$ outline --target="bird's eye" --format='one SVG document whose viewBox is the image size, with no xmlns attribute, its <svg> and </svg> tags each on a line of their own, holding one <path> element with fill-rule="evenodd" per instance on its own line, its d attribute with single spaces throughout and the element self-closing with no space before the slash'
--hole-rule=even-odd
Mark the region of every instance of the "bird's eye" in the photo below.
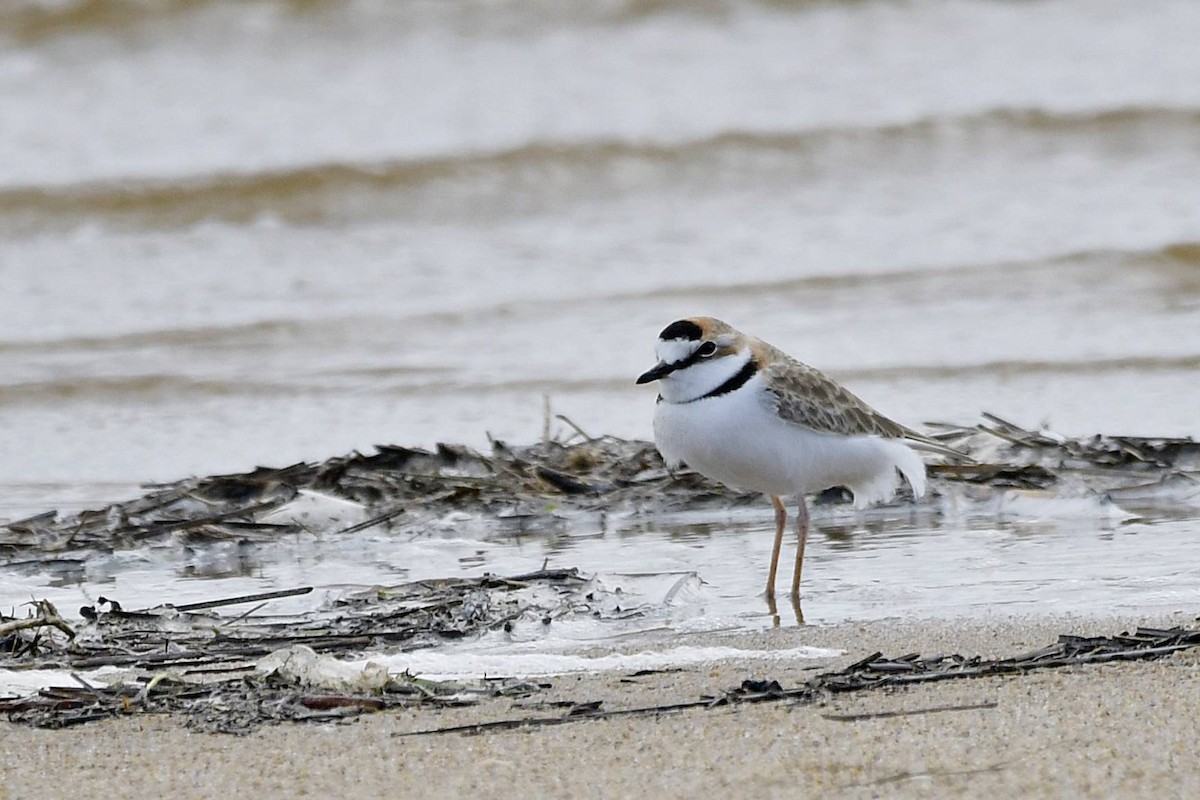
<svg viewBox="0 0 1200 800">
<path fill-rule="evenodd" d="M 714 342 L 710 341 L 706 341 L 697 350 L 698 355 L 702 357 L 710 357 L 716 352 L 717 348 Z"/>
</svg>

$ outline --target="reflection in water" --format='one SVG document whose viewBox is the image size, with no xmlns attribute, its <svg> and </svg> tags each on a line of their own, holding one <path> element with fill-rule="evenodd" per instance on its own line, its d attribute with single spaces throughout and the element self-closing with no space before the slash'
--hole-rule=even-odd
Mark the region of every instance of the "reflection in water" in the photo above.
<svg viewBox="0 0 1200 800">
<path fill-rule="evenodd" d="M 483 551 L 478 551 L 472 554 L 458 557 L 458 563 L 465 568 L 473 567 L 485 564 L 487 561 L 487 554 Z"/>
<path fill-rule="evenodd" d="M 788 593 L 788 599 L 791 607 L 796 626 L 803 626 L 805 623 L 802 607 L 801 597 Z M 765 594 L 765 598 L 768 608 L 768 612 L 772 619 L 772 627 L 781 627 L 781 618 L 779 614 L 775 596 L 772 594 Z"/>
<path fill-rule="evenodd" d="M 1192 545 L 1198 516 L 1112 524 L 1093 518 L 997 521 L 994 517 L 948 523 L 928 511 L 916 516 L 888 508 L 848 516 L 839 508 L 820 507 L 809 543 L 802 606 L 768 600 L 761 589 L 774 531 L 768 509 L 741 509 L 660 517 L 634 516 L 572 519 L 564 531 L 516 536 L 455 536 L 453 531 L 416 537 L 364 531 L 350 536 L 294 535 L 267 544 L 215 544 L 189 548 L 182 566 L 178 550 L 168 546 L 45 563 L 26 561 L 0 568 L 0 604 L 13 606 L 38 596 L 70 609 L 93 600 L 99 586 L 129 610 L 165 602 L 178 604 L 255 592 L 314 586 L 314 595 L 272 602 L 272 611 L 302 611 L 361 587 L 443 577 L 518 574 L 544 567 L 576 567 L 617 600 L 621 624 L 561 625 L 546 633 L 596 641 L 618 636 L 679 634 L 714 629 L 747 629 L 891 617 L 982 617 L 999 611 L 1039 614 L 1174 610 L 1193 601 L 1200 589 L 1200 553 Z"/>
<path fill-rule="evenodd" d="M 190 546 L 185 549 L 185 555 L 188 560 L 179 566 L 177 573 L 180 578 L 208 579 L 229 578 L 255 578 L 261 575 L 263 570 L 262 561 L 264 555 L 269 555 L 247 542 L 216 542 L 208 546 Z"/>
<path fill-rule="evenodd" d="M 86 560 L 81 558 L 59 558 L 57 559 L 38 559 L 18 561 L 5 564 L 0 570 L 0 575 L 44 576 L 48 586 L 61 587 L 81 585 L 86 577 Z"/>
</svg>

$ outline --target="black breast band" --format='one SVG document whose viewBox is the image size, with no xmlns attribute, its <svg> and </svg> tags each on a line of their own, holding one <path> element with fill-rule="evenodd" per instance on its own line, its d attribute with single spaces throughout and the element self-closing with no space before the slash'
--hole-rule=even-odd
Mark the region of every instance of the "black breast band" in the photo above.
<svg viewBox="0 0 1200 800">
<path fill-rule="evenodd" d="M 723 383 L 704 395 L 687 402 L 694 402 L 719 396 L 737 390 L 747 383 L 758 371 L 758 365 L 752 357 L 742 368 L 741 370 Z"/>
</svg>

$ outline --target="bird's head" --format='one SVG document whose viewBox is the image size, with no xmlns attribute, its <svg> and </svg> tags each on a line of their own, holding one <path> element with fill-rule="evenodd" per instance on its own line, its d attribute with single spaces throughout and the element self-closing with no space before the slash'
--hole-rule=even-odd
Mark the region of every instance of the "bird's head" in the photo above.
<svg viewBox="0 0 1200 800">
<path fill-rule="evenodd" d="M 662 399 L 669 402 L 684 402 L 701 397 L 739 372 L 752 356 L 746 337 L 723 321 L 708 317 L 694 317 L 674 321 L 660 332 L 655 348 L 658 363 L 637 378 L 637 384 L 660 381 Z"/>
</svg>

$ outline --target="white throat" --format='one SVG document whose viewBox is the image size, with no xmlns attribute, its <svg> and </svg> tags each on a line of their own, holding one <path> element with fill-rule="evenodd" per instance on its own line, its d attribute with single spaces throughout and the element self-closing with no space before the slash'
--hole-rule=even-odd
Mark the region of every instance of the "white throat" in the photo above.
<svg viewBox="0 0 1200 800">
<path fill-rule="evenodd" d="M 734 377 L 753 359 L 749 348 L 744 348 L 735 354 L 703 360 L 664 376 L 660 381 L 660 394 L 664 402 L 673 403 L 687 403 L 703 397 Z"/>
</svg>

